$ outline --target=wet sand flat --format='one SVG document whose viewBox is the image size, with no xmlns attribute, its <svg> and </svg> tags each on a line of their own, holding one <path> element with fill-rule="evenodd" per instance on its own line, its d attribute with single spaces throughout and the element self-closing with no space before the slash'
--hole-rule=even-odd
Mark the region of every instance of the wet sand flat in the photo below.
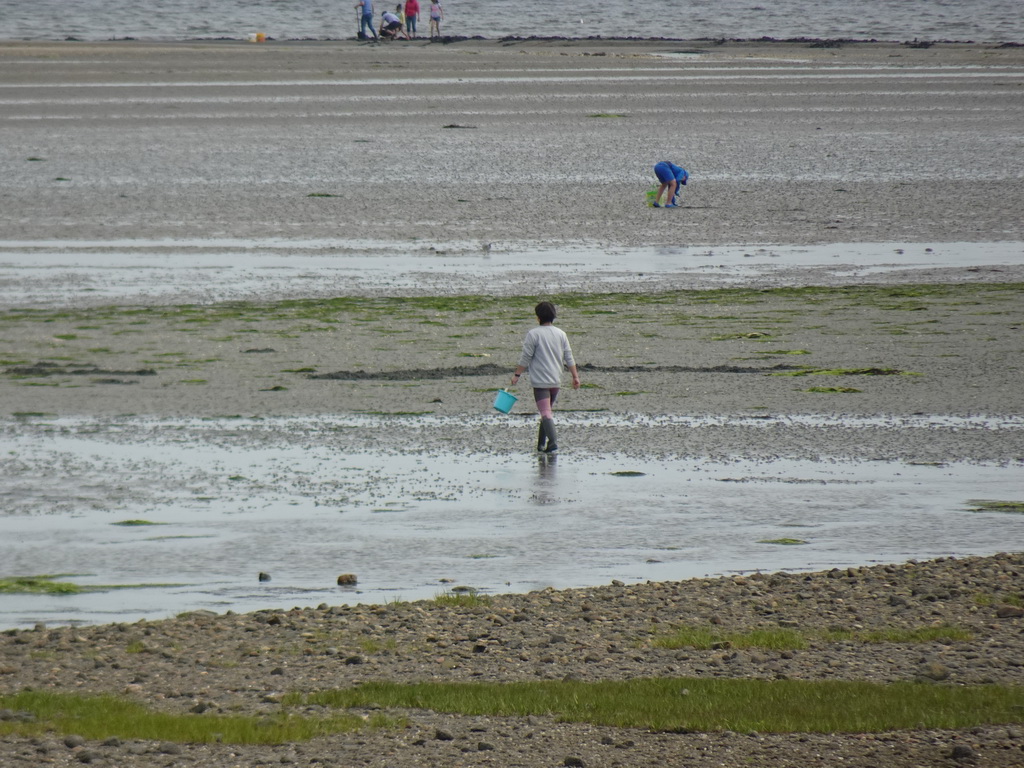
<svg viewBox="0 0 1024 768">
<path fill-rule="evenodd" d="M 11 368 L 55 363 L 43 378 L 3 383 L 8 412 L 252 415 L 346 410 L 476 412 L 483 391 L 505 383 L 494 375 L 407 387 L 400 372 L 474 362 L 510 367 L 535 295 L 603 293 L 601 280 L 587 280 L 587 256 L 576 257 L 568 280 L 556 258 L 559 245 L 621 256 L 622 272 L 611 285 L 635 295 L 745 283 L 708 283 L 693 267 L 716 265 L 715 246 L 751 243 L 750 259 L 779 268 L 782 280 L 749 279 L 752 287 L 852 285 L 858 262 L 900 262 L 905 250 L 942 252 L 950 267 L 874 274 L 874 283 L 1003 284 L 961 297 L 946 289 L 897 295 L 837 291 L 812 297 L 722 295 L 704 300 L 678 292 L 639 307 L 623 296 L 566 304 L 562 323 L 575 338 L 581 363 L 609 367 L 577 406 L 643 412 L 807 411 L 1018 413 L 1019 296 L 1007 285 L 1020 281 L 1024 174 L 1018 142 L 1024 57 L 1019 48 L 976 45 L 851 44 L 817 48 L 810 44 L 469 41 L 455 44 L 9 43 L 0 46 L 4 174 L 0 268 L 14 307 L 21 284 L 42 316 L 8 314 L 3 356 Z M 315 241 L 322 259 L 352 256 L 385 265 L 369 291 L 302 265 L 286 291 L 261 290 L 252 249 L 271 239 L 279 268 Z M 804 392 L 803 379 L 747 375 L 744 386 L 719 386 L 715 367 L 750 362 L 830 369 L 880 368 L 925 375 L 874 377 L 868 387 L 830 380 L 865 393 L 844 399 Z M 525 295 L 517 303 L 333 305 L 261 311 L 261 300 L 450 293 Z M 224 242 L 241 242 L 248 306 L 179 315 L 161 303 L 217 303 L 204 281 L 206 242 L 230 284 L 231 250 Z M 654 160 L 674 157 L 693 171 L 680 210 L 654 210 L 642 204 Z M 760 244 L 877 244 L 877 254 L 823 254 L 843 268 L 832 270 L 754 248 Z M 114 252 L 112 271 L 136 281 L 135 289 L 109 296 L 89 275 L 90 262 Z M 318 381 L 307 376 L 354 370 L 393 373 L 393 384 Z M 681 253 L 678 273 L 664 263 L 647 278 L 651 248 L 707 247 Z M 98 324 L 85 308 L 105 303 L 153 307 L 144 317 L 113 310 Z M 409 267 L 423 253 L 451 255 L 439 278 Z M 390 289 L 387 259 L 373 243 L 409 259 Z M 500 283 L 492 289 L 480 253 L 501 265 Z M 540 245 L 553 261 L 549 277 L 526 248 Z M 84 313 L 61 318 L 45 312 L 71 305 Z M 474 279 L 463 280 L 458 266 L 473 259 Z"/>
<path fill-rule="evenodd" d="M 578 242 L 630 246 L 756 243 L 1021 241 L 1024 177 L 1019 142 L 1024 55 L 1019 47 L 963 44 L 926 47 L 867 43 L 820 47 L 804 44 L 638 42 L 466 42 L 451 44 L 247 43 L 7 43 L 0 45 L 3 237 L 10 240 L 227 237 L 370 238 L 401 242 Z M 680 211 L 657 211 L 642 205 L 655 163 L 666 157 L 686 166 L 692 177 Z"/>
<path fill-rule="evenodd" d="M 230 302 L 222 304 L 36 308 L 12 309 L 3 315 L 1 384 L 6 415 L 92 416 L 259 417 L 348 413 L 472 417 L 490 412 L 495 389 L 508 385 L 524 334 L 534 323 L 532 297 L 439 296 L 389 298 L 360 296 L 329 299 Z M 793 414 L 1019 416 L 1024 410 L 1019 379 L 1024 300 L 1020 284 L 957 283 L 931 285 L 886 285 L 560 295 L 561 325 L 571 337 L 585 386 L 562 393 L 559 409 L 584 413 L 778 416 Z M 1021 459 L 1021 440 L 996 429 L 985 443 L 936 442 L 924 432 L 908 431 L 889 457 L 935 460 L 945 450 L 956 458 Z M 638 453 L 653 450 L 698 456 L 721 447 L 692 440 L 688 431 L 651 433 L 642 441 L 610 439 L 602 429 L 587 429 L 575 440 L 590 450 Z M 471 422 L 481 436 L 464 441 L 465 450 L 493 450 L 486 433 L 504 428 L 502 422 Z M 514 418 L 534 412 L 527 384 L 522 383 Z M 864 455 L 855 447 L 832 441 L 824 450 Z M 424 433 L 448 437 L 450 428 L 432 427 Z"/>
</svg>

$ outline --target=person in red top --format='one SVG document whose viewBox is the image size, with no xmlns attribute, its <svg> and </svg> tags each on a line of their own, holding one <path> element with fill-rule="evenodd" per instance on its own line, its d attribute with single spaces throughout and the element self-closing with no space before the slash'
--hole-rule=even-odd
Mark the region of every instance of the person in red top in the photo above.
<svg viewBox="0 0 1024 768">
<path fill-rule="evenodd" d="M 416 37 L 416 26 L 420 10 L 420 6 L 418 0 L 406 0 L 405 5 L 405 23 L 406 31 L 410 37 Z"/>
</svg>

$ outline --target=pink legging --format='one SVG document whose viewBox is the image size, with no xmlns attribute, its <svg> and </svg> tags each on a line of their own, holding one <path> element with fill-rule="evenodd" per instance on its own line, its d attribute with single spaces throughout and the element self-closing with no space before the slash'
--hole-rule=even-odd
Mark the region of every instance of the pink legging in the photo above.
<svg viewBox="0 0 1024 768">
<path fill-rule="evenodd" d="M 556 399 L 559 392 L 559 388 L 534 388 L 534 395 L 537 408 L 541 418 L 553 418 L 552 407 Z"/>
</svg>

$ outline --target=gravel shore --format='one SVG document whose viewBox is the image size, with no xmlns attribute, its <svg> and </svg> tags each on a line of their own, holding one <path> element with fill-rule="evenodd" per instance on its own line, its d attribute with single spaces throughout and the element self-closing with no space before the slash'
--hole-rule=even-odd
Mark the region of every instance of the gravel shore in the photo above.
<svg viewBox="0 0 1024 768">
<path fill-rule="evenodd" d="M 175 239 L 188 239 L 188 254 L 280 237 L 282 255 L 321 239 L 342 255 L 379 241 L 440 249 L 456 242 L 514 257 L 528 247 L 589 244 L 629 260 L 630 248 L 757 244 L 1018 242 L 1024 240 L 1024 173 L 1019 148 L 1024 50 L 1015 46 L 594 41 L 463 42 L 455 45 L 0 43 L 2 254 L 0 280 L 16 283 L 39 257 L 53 283 L 75 287 L 75 254 L 102 253 L 176 257 Z M 495 596 L 474 609 L 419 602 L 220 615 L 195 613 L 164 621 L 90 627 L 42 627 L 0 635 L 0 689 L 117 693 L 173 713 L 279 712 L 282 694 L 385 680 L 624 679 L 651 676 L 921 681 L 926 685 L 1024 684 L 1024 558 L 1017 553 L 802 574 L 768 574 Z M 683 274 L 603 297 L 597 287 L 576 291 L 562 315 L 589 384 L 572 406 L 628 417 L 685 413 L 726 419 L 704 431 L 636 426 L 574 433 L 578 449 L 646 456 L 780 456 L 1021 465 L 1021 263 L 962 267 L 877 278 L 888 289 L 858 294 L 839 273 L 789 268 L 786 291 L 695 295 Z M 397 304 L 355 291 L 331 318 L 257 295 L 240 310 L 197 295 L 190 307 L 153 301 L 142 279 L 136 297 L 101 310 L 90 297 L 3 311 L 1 390 L 5 431 L 32 430 L 35 417 L 131 418 L 422 413 L 453 420 L 479 411 L 480 390 L 504 385 L 535 296 L 550 290 L 532 271 L 502 291 L 523 300 L 462 305 L 445 290 L 408 291 L 421 297 L 449 294 L 437 307 Z M 0 766 L 96 764 L 151 767 L 293 764 L 344 766 L 799 766 L 1016 768 L 1024 763 L 1023 722 L 953 732 L 925 730 L 878 734 L 652 733 L 555 722 L 552 717 L 486 718 L 413 711 L 407 727 L 270 747 L 0 737 Z M 907 645 L 820 641 L 801 651 L 658 649 L 651 639 L 679 623 L 739 630 L 773 625 L 812 630 L 952 625 L 970 630 L 970 640 Z M 693 174 L 680 211 L 644 207 L 653 163 L 667 156 Z M 449 429 L 397 429 L 392 439 L 408 450 L 453 450 Z M 993 419 L 990 429 L 902 429 L 900 420 L 925 415 Z M 487 424 L 459 433 L 460 450 L 515 451 Z M 764 415 L 821 417 L 823 427 L 788 423 L 772 434 L 729 421 Z M 873 374 L 814 374 L 827 393 L 785 373 L 807 360 L 818 371 L 875 369 Z M 831 427 L 847 416 L 881 420 L 871 437 Z M 11 479 L 43 472 L 10 460 Z M 450 372 L 410 384 L 409 370 Z"/>
<path fill-rule="evenodd" d="M 379 606 L 333 606 L 238 615 L 192 614 L 165 621 L 106 626 L 13 631 L 0 638 L 0 681 L 8 692 L 23 689 L 117 693 L 168 712 L 270 714 L 280 710 L 283 693 L 314 691 L 377 680 L 403 682 L 427 681 L 616 680 L 655 676 L 821 680 L 918 681 L 923 685 L 1024 684 L 1024 610 L 1019 605 L 1024 576 L 1024 555 L 999 555 L 988 558 L 951 559 L 806 574 L 752 574 L 737 577 L 497 596 L 473 607 L 447 606 L 433 601 Z M 282 746 L 176 745 L 137 741 L 65 744 L 61 738 L 4 739 L 3 766 L 72 765 L 81 762 L 129 766 L 315 764 L 337 766 L 600 766 L 655 765 L 851 766 L 855 768 L 966 765 L 1010 768 L 1024 763 L 1022 723 L 959 730 L 862 734 L 660 733 L 556 722 L 552 717 L 490 718 L 402 710 L 409 723 L 402 729 L 371 730 Z M 969 631 L 970 639 L 912 644 L 814 640 L 802 651 L 735 650 L 727 642 L 710 650 L 658 648 L 653 641 L 681 625 L 731 632 L 782 626 L 802 631 L 908 629 L 947 625 Z M 324 714 L 315 707 L 300 709 L 307 714 Z"/>
</svg>

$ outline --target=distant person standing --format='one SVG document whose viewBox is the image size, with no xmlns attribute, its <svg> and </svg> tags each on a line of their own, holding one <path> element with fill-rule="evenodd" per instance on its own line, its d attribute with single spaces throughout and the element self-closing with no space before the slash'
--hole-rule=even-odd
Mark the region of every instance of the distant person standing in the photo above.
<svg viewBox="0 0 1024 768">
<path fill-rule="evenodd" d="M 654 169 L 655 174 L 661 184 L 654 198 L 653 206 L 657 208 L 663 207 L 668 208 L 677 207 L 677 197 L 681 187 L 687 184 L 688 172 L 679 166 L 667 161 L 662 161 L 655 164 Z M 664 193 L 664 205 L 659 203 Z"/>
<path fill-rule="evenodd" d="M 443 12 L 441 4 L 439 0 L 432 0 L 430 8 L 430 18 L 429 27 L 431 40 L 436 37 L 440 37 L 440 24 L 443 19 Z"/>
<path fill-rule="evenodd" d="M 405 20 L 406 30 L 412 38 L 416 37 L 417 23 L 420 10 L 419 0 L 406 0 L 405 7 Z"/>
<path fill-rule="evenodd" d="M 354 7 L 361 10 L 359 34 L 360 39 L 366 39 L 371 36 L 376 41 L 379 39 L 374 25 L 374 10 L 372 0 L 360 0 Z M 370 36 L 365 32 L 369 28 Z"/>
<path fill-rule="evenodd" d="M 556 308 L 551 302 L 543 301 L 535 306 L 538 326 L 530 330 L 525 337 L 519 362 L 512 376 L 511 384 L 515 385 L 523 372 L 528 372 L 540 418 L 537 451 L 545 453 L 555 453 L 558 449 L 552 407 L 559 392 L 563 370 L 567 367 L 571 374 L 573 389 L 580 389 L 580 378 L 566 333 L 553 325 L 556 315 Z"/>
</svg>

